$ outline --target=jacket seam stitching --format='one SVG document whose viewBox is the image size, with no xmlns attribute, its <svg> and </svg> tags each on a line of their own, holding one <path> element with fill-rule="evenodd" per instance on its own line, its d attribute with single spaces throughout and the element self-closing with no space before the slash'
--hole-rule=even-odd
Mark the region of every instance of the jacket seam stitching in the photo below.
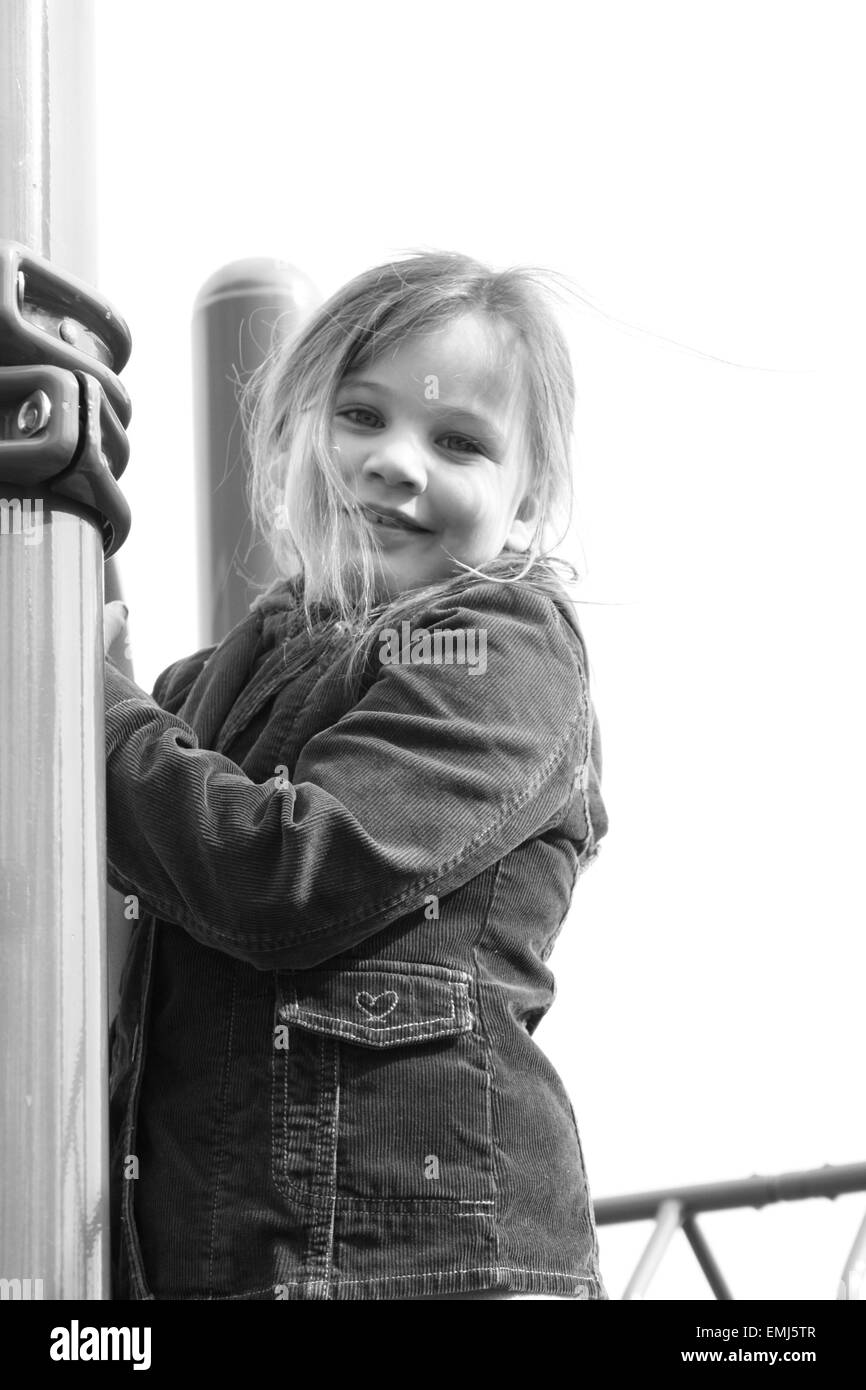
<svg viewBox="0 0 866 1390">
<path fill-rule="evenodd" d="M 493 1264 L 467 1269 L 458 1266 L 452 1269 L 402 1275 L 390 1275 L 377 1277 L 335 1281 L 334 1287 L 344 1287 L 355 1284 L 388 1283 L 393 1281 L 432 1277 L 442 1274 L 469 1273 L 486 1273 L 492 1269 L 499 1273 L 521 1273 L 545 1275 L 549 1277 L 560 1277 L 584 1284 L 596 1285 L 597 1281 L 593 1276 L 580 1276 L 567 1271 L 555 1271 L 519 1266 L 503 1266 Z M 293 1281 L 298 1284 L 303 1281 Z"/>
<path fill-rule="evenodd" d="M 293 1010 L 295 1022 L 299 1026 L 299 1015 L 308 1020 L 320 1020 L 337 1026 L 336 1031 L 349 1037 L 362 1032 L 365 1036 L 384 1037 L 390 1034 L 405 1032 L 420 1033 L 436 1024 L 443 1023 L 459 1023 L 456 1013 L 452 1010 L 451 1014 L 421 1021 L 388 1026 L 378 1029 L 371 1024 L 353 1024 L 333 1014 L 315 1013 L 297 1004 Z M 291 1021 L 291 1014 L 284 1021 Z"/>
<path fill-rule="evenodd" d="M 124 1154 L 136 1156 L 137 1133 L 151 1002 L 150 994 L 155 940 L 152 930 L 144 945 L 144 959 L 142 969 L 145 982 L 138 1020 L 138 1050 L 133 1060 L 132 1074 L 129 1079 L 122 1134 Z M 132 1286 L 139 1289 L 145 1298 L 152 1297 L 146 1277 L 135 1215 L 135 1180 L 124 1177 L 121 1198 L 121 1261 L 124 1257 L 130 1269 Z"/>
<path fill-rule="evenodd" d="M 493 1263 L 470 1268 L 458 1266 L 452 1268 L 428 1270 L 405 1275 L 389 1275 L 350 1279 L 336 1279 L 330 1282 L 329 1288 L 335 1291 L 356 1285 L 370 1286 L 410 1280 L 423 1280 L 458 1274 L 475 1274 L 494 1275 L 503 1274 L 538 1275 L 549 1278 L 566 1279 L 572 1283 L 599 1289 L 602 1281 L 591 1275 L 580 1275 L 569 1272 L 535 1268 L 530 1266 L 510 1266 Z M 256 1287 L 241 1294 L 229 1295 L 218 1295 L 219 1299 L 240 1300 L 255 1294 L 271 1292 L 276 1288 L 308 1287 L 310 1281 L 306 1279 L 279 1280 L 271 1284 Z M 211 1301 L 212 1295 L 195 1301 Z"/>
<path fill-rule="evenodd" d="M 227 1149 L 224 1140 L 227 1109 L 228 1078 L 230 1071 L 234 1029 L 237 982 L 237 971 L 232 973 L 232 989 L 228 1031 L 224 1056 L 222 1098 L 220 1118 L 220 1145 L 217 1155 L 211 1206 L 210 1239 L 210 1247 L 208 1265 L 210 1285 L 213 1289 L 217 1211 L 221 1186 L 222 1164 Z"/>
<path fill-rule="evenodd" d="M 492 1206 L 494 1246 L 494 1255 L 497 1264 L 500 1256 L 500 1194 L 496 1158 L 496 1143 L 493 1120 L 492 1092 L 494 1080 L 493 1049 L 482 1014 L 482 991 L 479 977 L 478 956 L 478 943 L 472 946 L 472 955 L 475 977 L 476 1016 L 479 1024 L 478 1037 L 483 1050 L 485 1070 L 485 1115 L 490 1173 L 493 1193 Z M 485 917 L 485 930 L 502 861 L 498 861 Z"/>
</svg>

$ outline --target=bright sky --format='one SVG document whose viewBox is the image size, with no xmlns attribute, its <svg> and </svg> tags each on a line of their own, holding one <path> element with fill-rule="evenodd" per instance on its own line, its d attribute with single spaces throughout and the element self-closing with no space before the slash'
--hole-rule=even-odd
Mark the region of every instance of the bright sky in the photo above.
<svg viewBox="0 0 866 1390">
<path fill-rule="evenodd" d="M 195 293 L 214 269 L 241 256 L 274 255 L 295 263 L 328 295 L 352 275 L 410 246 L 460 249 L 498 266 L 529 262 L 565 272 L 603 312 L 575 309 L 565 317 L 577 367 L 580 536 L 589 570 L 580 617 L 591 655 L 611 829 L 599 861 L 580 884 L 553 958 L 559 997 L 535 1037 L 557 1066 L 573 1099 L 595 1197 L 866 1160 L 863 902 L 863 407 L 866 218 L 862 190 L 864 19 L 861 7 L 836 0 L 734 0 L 577 3 L 269 3 L 265 0 L 97 0 L 101 286 L 133 327 L 131 462 L 123 481 L 134 524 L 119 559 L 139 684 L 198 647 L 189 322 Z M 866 1194 L 707 1217 L 702 1224 L 737 1298 L 832 1298 L 866 1204 Z M 602 1228 L 602 1266 L 611 1296 L 618 1299 L 652 1228 Z M 681 1235 L 650 1286 L 655 1299 L 709 1298 L 710 1294 Z"/>
</svg>

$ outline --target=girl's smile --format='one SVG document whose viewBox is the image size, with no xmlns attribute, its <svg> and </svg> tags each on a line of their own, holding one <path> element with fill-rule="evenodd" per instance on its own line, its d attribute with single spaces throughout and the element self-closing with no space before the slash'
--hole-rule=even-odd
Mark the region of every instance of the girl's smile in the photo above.
<svg viewBox="0 0 866 1390">
<path fill-rule="evenodd" d="M 470 313 L 439 331 L 422 334 L 343 378 L 337 392 L 332 438 L 346 483 L 383 546 L 380 562 L 388 593 L 394 598 L 403 591 L 449 577 L 454 571 L 453 559 L 477 567 L 498 556 L 504 548 L 526 549 L 535 504 L 523 495 L 529 477 L 519 351 L 510 355 L 493 325 L 480 314 Z"/>
<path fill-rule="evenodd" d="M 393 530 L 407 530 L 417 532 L 423 532 L 426 528 L 421 527 L 399 512 L 386 509 L 381 506 L 376 510 L 360 502 L 356 508 L 373 524 L 382 529 Z"/>
</svg>

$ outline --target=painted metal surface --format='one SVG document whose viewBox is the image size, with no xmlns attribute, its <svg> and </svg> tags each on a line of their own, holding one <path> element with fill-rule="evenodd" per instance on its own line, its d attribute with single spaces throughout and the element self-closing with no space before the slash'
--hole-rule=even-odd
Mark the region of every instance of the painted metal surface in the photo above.
<svg viewBox="0 0 866 1390">
<path fill-rule="evenodd" d="M 45 1299 L 108 1298 L 107 1105 L 107 1007 L 103 673 L 103 539 L 97 517 L 68 498 L 48 500 L 37 487 L 8 486 L 0 478 L 0 498 L 30 504 L 30 527 L 15 523 L 22 506 L 0 509 L 7 521 L 0 536 L 0 625 L 4 636 L 0 674 L 0 1026 L 0 1138 L 3 1178 L 0 1188 L 0 1278 L 41 1280 Z M 91 162 L 92 8 L 88 0 L 6 0 L 0 8 L 0 232 L 92 284 L 95 277 L 95 203 Z"/>
<path fill-rule="evenodd" d="M 321 303 L 321 295 L 303 273 L 282 260 L 259 258 L 236 261 L 215 272 L 198 292 L 193 313 L 193 383 L 196 465 L 199 646 L 217 644 L 245 615 L 257 592 L 256 583 L 269 583 L 275 576 L 267 549 L 254 535 L 246 491 L 249 463 L 239 419 L 238 388 L 276 345 L 295 333 Z"/>
<path fill-rule="evenodd" d="M 675 1233 L 681 1227 L 717 1300 L 731 1300 L 733 1296 L 695 1218 L 697 1213 L 763 1206 L 779 1202 L 824 1197 L 831 1199 L 844 1194 L 866 1191 L 866 1164 L 828 1165 L 817 1169 L 661 1190 L 595 1200 L 593 1213 L 598 1226 L 654 1219 L 657 1225 L 622 1296 L 625 1302 L 644 1297 L 650 1281 Z M 844 1270 L 837 1298 L 866 1298 L 866 1222 L 864 1218 Z"/>
<path fill-rule="evenodd" d="M 682 1208 L 678 1202 L 668 1199 L 660 1205 L 656 1217 L 656 1226 L 632 1276 L 623 1294 L 623 1301 L 631 1301 L 643 1298 L 650 1282 L 667 1248 L 680 1226 L 682 1215 Z"/>
<path fill-rule="evenodd" d="M 866 1300 L 866 1214 L 864 1216 L 844 1268 L 837 1295 L 837 1299 L 850 1300 Z"/>
<path fill-rule="evenodd" d="M 3 1277 L 41 1279 L 45 1298 L 106 1298 L 107 1029 L 104 900 L 104 762 L 101 543 L 93 523 L 72 505 L 44 513 L 41 536 L 0 535 L 0 609 L 4 633 L 0 681 L 0 788 L 0 1047 L 3 1181 L 0 1185 L 0 1246 Z M 26 494 L 3 486 L 3 497 Z"/>
</svg>

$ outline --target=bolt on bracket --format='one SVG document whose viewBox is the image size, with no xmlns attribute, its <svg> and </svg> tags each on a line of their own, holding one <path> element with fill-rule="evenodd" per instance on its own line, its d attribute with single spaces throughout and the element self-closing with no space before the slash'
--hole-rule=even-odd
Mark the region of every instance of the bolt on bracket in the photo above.
<svg viewBox="0 0 866 1390">
<path fill-rule="evenodd" d="M 99 382 L 85 373 L 77 373 L 50 366 L 0 368 L 0 482 L 44 492 L 47 497 L 67 498 L 98 513 L 102 530 L 105 559 L 116 553 L 128 535 L 131 522 L 130 509 L 116 481 L 126 468 L 129 452 L 128 439 Z"/>
<path fill-rule="evenodd" d="M 131 401 L 117 374 L 129 359 L 131 340 L 127 326 L 119 314 L 91 288 L 16 242 L 0 240 L 0 484 L 29 487 L 71 500 L 98 513 L 102 528 L 105 559 L 118 551 L 130 530 L 130 510 L 116 482 L 128 463 L 129 447 L 125 430 L 131 415 Z"/>
</svg>

